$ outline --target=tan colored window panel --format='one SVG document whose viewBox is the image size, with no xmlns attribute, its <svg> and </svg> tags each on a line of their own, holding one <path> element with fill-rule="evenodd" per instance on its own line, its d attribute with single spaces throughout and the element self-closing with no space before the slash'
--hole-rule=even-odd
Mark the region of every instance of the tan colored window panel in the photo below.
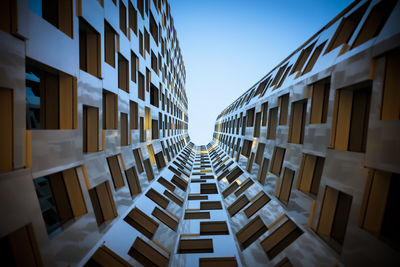
<svg viewBox="0 0 400 267">
<path fill-rule="evenodd" d="M 201 184 L 200 185 L 200 193 L 203 194 L 218 194 L 218 191 L 215 183 L 203 183 Z"/>
<path fill-rule="evenodd" d="M 208 200 L 208 196 L 206 195 L 195 195 L 189 194 L 188 199 L 189 200 Z"/>
<path fill-rule="evenodd" d="M 105 90 L 103 90 L 103 129 L 118 129 L 118 95 L 112 93 Z"/>
<path fill-rule="evenodd" d="M 225 221 L 213 221 L 211 222 L 200 222 L 200 235 L 229 235 L 229 232 L 228 227 Z"/>
<path fill-rule="evenodd" d="M 166 178 L 161 177 L 157 180 L 158 182 L 159 183 L 163 185 L 163 186 L 172 192 L 175 190 L 175 186 L 165 179 Z"/>
<path fill-rule="evenodd" d="M 143 161 L 144 167 L 147 177 L 148 181 L 152 181 L 154 178 L 154 174 L 150 160 L 151 159 L 147 159 Z"/>
<path fill-rule="evenodd" d="M 275 265 L 274 267 L 293 267 L 293 266 L 290 261 L 286 256 L 285 258 L 284 258 Z"/>
<path fill-rule="evenodd" d="M 135 160 L 138 171 L 139 174 L 143 172 L 144 171 L 142 163 L 142 159 L 141 155 L 140 148 L 136 149 L 133 149 L 133 152 L 132 150 Z"/>
<path fill-rule="evenodd" d="M 217 257 L 215 258 L 199 258 L 199 267 L 237 267 L 238 265 L 235 257 Z"/>
<path fill-rule="evenodd" d="M 86 106 L 84 104 L 83 109 L 83 152 L 87 152 L 88 153 L 93 152 L 97 152 L 99 148 L 99 121 L 98 108 Z"/>
<path fill-rule="evenodd" d="M 301 229 L 294 223 L 289 219 L 280 226 L 268 236 L 260 243 L 262 247 L 270 259 L 272 259 L 276 256 L 293 242 L 303 233 Z"/>
<path fill-rule="evenodd" d="M 385 67 L 384 86 L 382 96 L 381 119 L 384 120 L 400 120 L 400 76 L 398 75 L 398 71 L 400 68 L 400 50 L 399 48 L 388 53 L 385 57 L 386 62 Z"/>
<path fill-rule="evenodd" d="M 63 177 L 65 186 L 74 217 L 78 217 L 83 215 L 87 213 L 87 210 L 85 201 L 82 192 L 81 187 L 75 168 L 71 168 L 62 172 Z"/>
<path fill-rule="evenodd" d="M 109 183 L 110 182 L 106 181 L 89 190 L 89 193 L 91 198 L 96 220 L 99 225 L 106 221 L 110 220 L 118 216 L 117 210 L 115 204 Z"/>
<path fill-rule="evenodd" d="M 278 109 L 277 107 L 275 108 L 271 108 L 269 111 L 268 127 L 267 132 L 267 139 L 274 140 L 276 139 L 276 130 L 278 122 Z"/>
<path fill-rule="evenodd" d="M 85 265 L 86 266 L 94 266 L 92 265 L 106 266 L 127 267 L 132 266 L 125 260 L 117 254 L 110 249 L 104 245 L 101 246 L 101 247 L 97 249 L 95 253 L 93 255 Z"/>
<path fill-rule="evenodd" d="M 142 192 L 141 186 L 140 183 L 136 169 L 133 165 L 132 167 L 125 171 L 125 173 L 129 188 L 132 197 Z"/>
<path fill-rule="evenodd" d="M 81 17 L 79 17 L 79 53 L 80 69 L 90 74 L 100 78 L 101 76 L 101 65 L 100 34 L 88 23 Z"/>
<path fill-rule="evenodd" d="M 119 2 L 119 23 L 120 29 L 126 36 L 127 34 L 127 9 L 126 7 L 121 0 Z"/>
<path fill-rule="evenodd" d="M 108 156 L 107 161 L 110 171 L 114 185 L 114 189 L 118 189 L 124 186 L 125 184 L 121 171 L 118 159 L 118 155 L 114 155 L 116 156 L 109 157 Z"/>
<path fill-rule="evenodd" d="M 118 55 L 118 88 L 124 90 L 124 91 L 129 93 L 129 65 L 128 60 L 123 57 L 119 52 Z"/>
<path fill-rule="evenodd" d="M 287 94 L 280 96 L 278 99 L 280 111 L 279 121 L 279 125 L 286 125 L 287 123 L 288 114 L 289 102 L 289 94 Z"/>
<path fill-rule="evenodd" d="M 246 156 L 244 157 L 249 157 L 251 152 L 253 141 L 249 140 L 244 140 L 242 151 L 242 155 Z"/>
<path fill-rule="evenodd" d="M 176 231 L 178 226 L 178 222 L 170 216 L 157 207 L 156 206 L 152 213 L 152 215 L 158 219 L 171 229 L 175 231 Z"/>
<path fill-rule="evenodd" d="M 185 220 L 198 219 L 210 219 L 210 212 L 185 212 L 184 220 L 185 218 Z"/>
<path fill-rule="evenodd" d="M 164 191 L 164 195 L 168 197 L 171 200 L 181 207 L 183 206 L 184 199 L 179 196 L 176 194 L 166 190 Z"/>
<path fill-rule="evenodd" d="M 288 168 L 285 168 L 279 195 L 278 199 L 287 204 L 289 201 L 292 185 L 294 177 L 294 171 Z"/>
<path fill-rule="evenodd" d="M 150 239 L 152 238 L 158 228 L 159 224 L 135 206 L 124 219 L 126 222 L 137 230 Z"/>
<path fill-rule="evenodd" d="M 129 143 L 128 124 L 128 114 L 124 113 L 121 113 L 120 116 L 120 142 L 121 146 L 127 146 Z"/>
<path fill-rule="evenodd" d="M 250 218 L 262 208 L 270 201 L 270 198 L 264 193 L 262 193 L 262 195 L 256 199 L 253 203 L 244 210 L 245 215 L 246 213 L 247 218 Z"/>
<path fill-rule="evenodd" d="M 177 186 L 179 188 L 184 191 L 186 191 L 187 187 L 187 182 L 181 178 L 175 175 L 174 175 L 172 179 L 171 178 L 171 182 Z"/>
<path fill-rule="evenodd" d="M 153 189 L 151 188 L 145 195 L 157 204 L 163 208 L 166 209 L 169 203 L 169 200 L 167 199 L 159 193 Z"/>
<path fill-rule="evenodd" d="M 116 44 L 116 39 L 117 35 L 116 33 L 110 25 L 105 21 L 104 22 L 104 38 L 105 62 L 109 64 L 111 66 L 115 68 L 115 64 Z"/>
<path fill-rule="evenodd" d="M 288 142 L 292 143 L 301 144 L 304 142 L 305 122 L 307 105 L 307 100 L 303 101 L 302 99 L 301 101 L 293 102 L 292 104 L 290 120 L 289 126 L 288 141 Z"/>
<path fill-rule="evenodd" d="M 270 168 L 270 172 L 274 174 L 279 176 L 281 171 L 282 166 L 284 159 L 286 149 L 284 148 L 278 147 L 274 147 L 274 151 L 271 162 Z"/>
<path fill-rule="evenodd" d="M 8 171 L 13 169 L 14 153 L 13 145 L 14 125 L 13 121 L 14 107 L 14 101 L 13 90 L 4 88 L 0 88 L 0 115 L 1 113 L 0 122 L 3 128 L 0 134 L 0 171 Z"/>
<path fill-rule="evenodd" d="M 200 209 L 203 210 L 218 210 L 222 209 L 222 206 L 220 201 L 201 201 L 200 204 Z"/>
<path fill-rule="evenodd" d="M 341 245 L 343 244 L 345 236 L 352 200 L 351 196 L 332 188 L 328 186 L 326 188 L 321 210 L 319 222 L 317 229 L 317 233 L 321 235 L 329 238 L 330 237 Z"/>
<path fill-rule="evenodd" d="M 313 53 L 302 74 L 302 75 L 307 73 L 311 71 L 312 70 L 320 55 L 326 44 L 326 41 L 325 41 L 316 48 Z"/>
<path fill-rule="evenodd" d="M 246 165 L 246 170 L 250 173 L 252 172 L 253 162 L 254 162 L 255 154 L 254 152 L 251 152 L 250 157 L 249 157 L 247 162 Z"/>
<path fill-rule="evenodd" d="M 129 3 L 129 9 L 128 13 L 129 19 L 129 27 L 137 36 L 137 12 L 135 8 L 134 7 L 130 1 Z"/>
<path fill-rule="evenodd" d="M 235 201 L 227 208 L 228 212 L 232 218 L 235 214 L 236 214 L 249 203 L 249 201 L 246 195 L 243 195 L 240 197 Z"/>
<path fill-rule="evenodd" d="M 257 216 L 243 227 L 243 228 L 236 233 L 236 236 L 238 241 L 241 245 L 242 250 L 246 249 L 249 246 L 268 230 L 261 218 Z"/>
<path fill-rule="evenodd" d="M 328 106 L 329 102 L 330 80 L 330 78 L 328 78 L 317 82 L 312 85 L 312 98 L 311 105 L 310 120 L 310 124 L 319 124 L 326 123 L 327 119 Z"/>
<path fill-rule="evenodd" d="M 140 72 L 138 71 L 137 73 L 138 77 L 138 98 L 144 101 L 145 101 L 145 84 L 144 75 Z"/>
<path fill-rule="evenodd" d="M 166 165 L 165 159 L 164 155 L 162 151 L 159 152 L 155 154 L 155 159 L 157 167 L 159 170 L 165 167 Z"/>
<path fill-rule="evenodd" d="M 308 154 L 303 154 L 303 156 L 299 172 L 298 179 L 297 184 L 298 182 L 298 189 L 304 192 L 314 194 L 312 195 L 317 195 L 322 174 L 324 163 L 324 158 Z"/>
<path fill-rule="evenodd" d="M 159 252 L 145 241 L 139 237 L 137 237 L 134 243 L 130 249 L 128 253 L 128 254 L 140 263 L 144 265 L 145 266 L 157 266 L 161 267 L 169 265 L 168 264 L 169 259 Z"/>
<path fill-rule="evenodd" d="M 264 185 L 265 181 L 268 171 L 269 160 L 268 158 L 264 158 L 262 162 L 262 164 L 258 171 L 257 178 L 257 180 L 262 184 L 260 185 Z"/>
<path fill-rule="evenodd" d="M 34 231 L 32 224 L 30 223 L 1 238 L 2 243 L 2 259 L 3 264 L 8 265 L 8 264 L 15 266 L 44 266 L 42 260 L 40 253 L 39 248 Z M 3 253 L 4 252 L 9 252 L 7 253 Z"/>
<path fill-rule="evenodd" d="M 239 186 L 237 182 L 235 181 L 229 185 L 222 193 L 223 197 L 225 198 L 227 197 L 236 190 Z"/>
<path fill-rule="evenodd" d="M 243 174 L 243 172 L 239 167 L 235 167 L 226 177 L 226 179 L 227 179 L 229 183 L 231 183 L 237 178 L 241 175 Z"/>
<path fill-rule="evenodd" d="M 179 242 L 178 254 L 195 253 L 213 253 L 213 243 L 212 239 L 181 239 Z"/>
<path fill-rule="evenodd" d="M 234 193 L 236 197 L 240 195 L 248 189 L 248 188 L 254 184 L 253 180 L 251 178 L 247 178 L 240 186 L 238 190 Z"/>
<path fill-rule="evenodd" d="M 257 147 L 257 149 L 254 162 L 260 165 L 262 162 L 264 152 L 265 148 L 265 144 L 263 143 L 259 143 Z"/>
</svg>

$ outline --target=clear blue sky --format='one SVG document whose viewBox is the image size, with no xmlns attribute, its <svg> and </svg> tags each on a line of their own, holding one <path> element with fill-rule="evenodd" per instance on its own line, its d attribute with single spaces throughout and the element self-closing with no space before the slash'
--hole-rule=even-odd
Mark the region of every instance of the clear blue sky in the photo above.
<svg viewBox="0 0 400 267">
<path fill-rule="evenodd" d="M 347 0 L 302 1 L 288 0 L 275 1 L 265 0 L 170 0 L 171 9 L 187 73 L 186 82 L 186 91 L 189 103 L 189 134 L 193 142 L 198 145 L 207 144 L 212 138 L 216 116 L 226 107 L 261 78 L 276 65 L 327 23 L 353 1 Z"/>
</svg>

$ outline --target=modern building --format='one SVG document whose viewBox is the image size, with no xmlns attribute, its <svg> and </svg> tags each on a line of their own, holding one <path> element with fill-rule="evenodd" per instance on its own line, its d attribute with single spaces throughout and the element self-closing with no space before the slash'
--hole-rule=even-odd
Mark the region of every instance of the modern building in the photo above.
<svg viewBox="0 0 400 267">
<path fill-rule="evenodd" d="M 397 266 L 400 262 L 400 221 L 396 206 L 400 191 L 400 81 L 397 74 L 400 69 L 400 2 L 388 0 L 355 1 L 223 111 L 216 120 L 214 137 L 209 144 L 199 146 L 192 143 L 188 134 L 188 102 L 185 91 L 186 72 L 169 4 L 164 0 L 5 0 L 0 2 L 0 118 L 2 129 L 0 137 L 0 247 L 2 262 L 5 266 Z"/>
</svg>

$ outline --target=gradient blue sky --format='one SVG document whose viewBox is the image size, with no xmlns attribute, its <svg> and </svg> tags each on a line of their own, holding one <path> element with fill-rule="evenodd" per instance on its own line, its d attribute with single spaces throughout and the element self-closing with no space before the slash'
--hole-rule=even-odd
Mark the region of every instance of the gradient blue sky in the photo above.
<svg viewBox="0 0 400 267">
<path fill-rule="evenodd" d="M 342 10 L 353 1 L 347 0 L 302 1 L 288 0 L 275 1 L 249 0 L 171 0 L 170 5 L 187 73 L 186 82 L 186 89 L 189 105 L 189 134 L 193 142 L 198 145 L 206 144 L 211 141 L 216 117 L 222 110 L 253 85 L 269 71 L 316 32 L 326 24 Z"/>
</svg>

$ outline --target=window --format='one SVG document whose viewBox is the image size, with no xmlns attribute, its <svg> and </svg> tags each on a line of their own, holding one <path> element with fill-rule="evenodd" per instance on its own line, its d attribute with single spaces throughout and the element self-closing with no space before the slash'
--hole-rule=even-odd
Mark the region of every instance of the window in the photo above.
<svg viewBox="0 0 400 267">
<path fill-rule="evenodd" d="M 255 157 L 255 163 L 259 164 L 259 166 L 262 162 L 264 152 L 265 148 L 265 144 L 263 143 L 258 143 L 257 149 Z"/>
<path fill-rule="evenodd" d="M 292 221 L 288 219 L 264 239 L 260 244 L 266 253 L 270 260 L 277 256 L 281 252 L 293 242 L 303 233 L 301 229 Z"/>
<path fill-rule="evenodd" d="M 323 237 L 327 241 L 332 244 L 331 240 L 336 242 L 340 245 L 342 245 L 344 241 L 352 200 L 352 196 L 344 193 L 331 187 L 327 186 L 325 192 L 322 204 L 319 221 L 317 229 L 317 233 Z"/>
<path fill-rule="evenodd" d="M 226 179 L 227 179 L 229 183 L 231 183 L 237 178 L 241 175 L 243 174 L 243 172 L 239 167 L 235 167 L 226 177 Z M 219 178 L 218 180 L 220 180 Z"/>
<path fill-rule="evenodd" d="M 235 216 L 237 213 L 249 203 L 249 201 L 246 195 L 242 195 L 242 196 L 236 199 L 227 209 L 228 212 L 231 217 Z"/>
<path fill-rule="evenodd" d="M 225 198 L 227 197 L 236 190 L 239 186 L 237 182 L 235 181 L 229 185 L 222 193 L 223 197 Z"/>
<path fill-rule="evenodd" d="M 144 101 L 145 101 L 145 86 L 144 75 L 138 71 L 137 73 L 138 75 L 138 98 Z"/>
<path fill-rule="evenodd" d="M 311 85 L 312 89 L 312 98 L 311 105 L 310 120 L 310 124 L 317 124 L 326 123 L 327 119 L 328 107 L 329 100 L 330 82 L 330 77 L 319 81 Z"/>
<path fill-rule="evenodd" d="M 179 196 L 176 194 L 166 190 L 162 193 L 175 203 L 181 207 L 183 206 L 184 199 Z"/>
<path fill-rule="evenodd" d="M 247 218 L 250 218 L 256 213 L 264 206 L 270 201 L 270 199 L 266 194 L 261 191 L 261 196 L 257 198 L 254 202 L 245 209 L 244 212 L 246 214 Z M 259 195 L 258 193 L 257 195 Z"/>
<path fill-rule="evenodd" d="M 213 253 L 213 244 L 212 239 L 180 239 L 179 242 L 178 254 L 195 253 Z"/>
<path fill-rule="evenodd" d="M 160 170 L 166 166 L 165 158 L 162 151 L 159 152 L 155 154 L 155 159 L 158 171 L 159 170 Z"/>
<path fill-rule="evenodd" d="M 140 142 L 145 142 L 146 140 L 145 127 L 144 122 L 144 118 L 142 117 L 139 118 L 140 130 L 139 132 L 140 136 Z"/>
<path fill-rule="evenodd" d="M 375 5 L 370 12 L 355 40 L 351 48 L 354 48 L 375 37 L 379 34 L 393 10 L 394 6 L 396 5 L 397 1 L 390 0 L 392 1 L 382 1 Z"/>
<path fill-rule="evenodd" d="M 278 120 L 278 107 L 274 108 L 271 108 L 269 111 L 269 116 L 267 134 L 267 139 L 274 140 L 276 139 L 276 131 Z"/>
<path fill-rule="evenodd" d="M 307 73 L 311 71 L 313 68 L 321 53 L 325 46 L 326 42 L 327 41 L 325 41 L 317 47 L 310 58 L 310 59 L 305 68 L 302 74 L 302 75 Z"/>
<path fill-rule="evenodd" d="M 151 214 L 163 223 L 168 227 L 174 231 L 176 231 L 178 226 L 178 222 L 173 218 L 169 215 L 157 207 L 156 206 Z"/>
<path fill-rule="evenodd" d="M 37 1 L 33 4 L 29 3 L 29 6 L 31 10 L 51 24 L 66 34 L 73 39 L 73 5 L 72 0 L 44 0 L 42 1 Z"/>
<path fill-rule="evenodd" d="M 116 40 L 117 36 L 116 32 L 113 29 L 105 20 L 104 25 L 104 37 L 105 57 L 105 62 L 109 64 L 110 66 L 115 67 Z"/>
<path fill-rule="evenodd" d="M 225 221 L 212 221 L 210 222 L 200 222 L 200 235 L 229 235 L 229 231 L 227 225 Z"/>
<path fill-rule="evenodd" d="M 142 57 L 144 57 L 144 49 L 143 47 L 144 43 L 143 36 L 142 32 L 139 31 L 139 39 L 138 37 L 139 45 L 139 52 Z"/>
<path fill-rule="evenodd" d="M 88 73 L 97 77 L 101 78 L 101 65 L 100 34 L 82 18 L 79 16 L 79 53 L 80 69 Z"/>
<path fill-rule="evenodd" d="M 119 52 L 118 54 L 118 88 L 119 88 L 129 93 L 129 71 L 128 60 L 126 60 Z"/>
<path fill-rule="evenodd" d="M 361 204 L 361 210 L 359 220 L 359 226 L 371 233 L 381 238 L 395 248 L 399 246 L 400 242 L 400 235 L 397 229 L 400 224 L 397 206 L 400 200 L 399 198 L 400 194 L 400 174 L 376 170 L 369 170 L 364 192 L 363 200 Z"/>
<path fill-rule="evenodd" d="M 100 225 L 104 222 L 112 219 L 118 216 L 117 210 L 115 204 L 109 183 L 110 182 L 106 181 L 89 190 L 89 194 L 92 202 L 93 208 L 98 225 Z"/>
<path fill-rule="evenodd" d="M 167 266 L 168 264 L 168 258 L 166 257 L 155 249 L 145 241 L 139 237 L 137 237 L 134 243 L 128 252 L 128 254 L 144 266 Z"/>
<path fill-rule="evenodd" d="M 27 115 L 26 117 L 27 129 L 77 129 L 77 82 L 76 78 L 29 59 L 27 59 L 26 72 L 26 107 Z M 7 94 L 10 98 L 10 93 Z"/>
<path fill-rule="evenodd" d="M 89 106 L 83 105 L 83 152 L 88 153 L 93 152 L 97 152 L 99 149 L 99 117 L 98 119 L 99 113 L 98 108 Z"/>
<path fill-rule="evenodd" d="M 139 68 L 139 61 L 137 56 L 132 50 L 131 53 L 131 81 L 135 83 L 137 82 L 136 74 Z"/>
<path fill-rule="evenodd" d="M 156 107 L 159 107 L 159 91 L 157 87 L 151 83 L 150 86 L 150 104 Z"/>
<path fill-rule="evenodd" d="M 67 222 L 73 219 L 81 216 L 87 213 L 87 210 L 80 183 L 75 168 L 71 168 L 66 170 L 43 177 L 33 179 L 40 206 L 47 231 L 49 235 L 53 236 L 61 231 L 61 227 Z"/>
<path fill-rule="evenodd" d="M 126 7 L 121 0 L 120 0 L 119 5 L 119 23 L 120 29 L 126 36 L 127 34 L 127 27 L 126 14 L 127 10 Z"/>
<path fill-rule="evenodd" d="M 291 74 L 301 71 L 308 58 L 311 53 L 316 42 L 314 42 L 314 43 L 310 45 L 305 49 L 302 50 L 292 70 Z"/>
<path fill-rule="evenodd" d="M 176 187 L 164 178 L 162 177 L 161 176 L 158 180 L 157 179 L 158 183 L 162 184 L 164 187 L 173 192 L 174 191 Z"/>
<path fill-rule="evenodd" d="M 126 170 L 125 169 L 125 174 L 130 192 L 132 197 L 142 192 L 140 183 L 137 172 L 135 166 L 132 166 L 132 167 Z"/>
<path fill-rule="evenodd" d="M 252 146 L 253 141 L 248 140 L 244 140 L 242 151 L 242 155 L 246 156 L 244 157 L 249 157 L 251 152 Z"/>
<path fill-rule="evenodd" d="M 385 69 L 384 84 L 382 96 L 381 119 L 384 120 L 400 120 L 400 90 L 398 90 L 400 87 L 400 80 L 398 77 L 397 71 L 400 69 L 400 47 L 395 50 L 391 51 L 385 55 Z"/>
<path fill-rule="evenodd" d="M 0 238 L 0 245 L 2 249 L 2 261 L 5 266 L 43 266 L 43 262 L 40 254 L 39 247 L 34 231 L 32 223 L 30 223 Z"/>
<path fill-rule="evenodd" d="M 137 7 L 142 17 L 143 20 L 144 18 L 144 4 L 143 0 L 137 0 Z"/>
<path fill-rule="evenodd" d="M 287 123 L 288 112 L 289 102 L 289 94 L 286 94 L 279 97 L 278 100 L 280 111 L 279 121 L 279 125 L 286 125 Z"/>
<path fill-rule="evenodd" d="M 0 22 L 0 30 L 11 34 L 15 34 L 18 27 L 18 24 L 16 19 L 17 15 L 17 4 L 15 1 L 11 0 L 5 0 L 0 2 L 0 6 L 1 14 L 0 14 L 2 18 Z M 38 10 L 38 12 L 34 11 L 37 13 L 41 12 L 41 10 Z"/>
<path fill-rule="evenodd" d="M 124 221 L 148 238 L 151 240 L 158 228 L 159 224 L 158 222 L 157 222 L 147 215 L 142 211 L 136 207 L 135 206 L 128 214 L 124 219 Z"/>
<path fill-rule="evenodd" d="M 167 199 L 159 193 L 153 189 L 151 188 L 146 194 L 147 197 L 160 206 L 165 209 L 166 209 L 169 203 L 169 200 Z"/>
<path fill-rule="evenodd" d="M 285 153 L 285 148 L 278 147 L 274 147 L 274 150 L 271 162 L 270 168 L 270 172 L 278 176 L 280 175 L 281 170 L 284 159 Z"/>
<path fill-rule="evenodd" d="M 298 176 L 297 184 L 297 188 L 302 191 L 317 196 L 323 169 L 325 158 L 309 154 L 303 154 L 302 160 Z"/>
<path fill-rule="evenodd" d="M 262 120 L 261 126 L 266 126 L 267 124 L 267 117 L 268 113 L 267 115 L 268 109 L 268 102 L 264 102 L 266 103 L 263 103 L 261 107 L 262 117 L 261 122 Z"/>
<path fill-rule="evenodd" d="M 345 150 L 357 152 L 365 152 L 367 136 L 369 113 L 370 106 L 371 86 L 371 82 L 365 82 L 344 89 L 336 90 L 335 95 L 334 111 L 332 121 L 330 147 L 337 150 Z"/>
<path fill-rule="evenodd" d="M 237 258 L 231 257 L 217 257 L 215 258 L 199 258 L 199 267 L 220 266 L 238 266 L 236 259 Z"/>
<path fill-rule="evenodd" d="M 154 72 L 158 74 L 158 70 L 157 59 L 156 55 L 152 52 L 151 53 L 151 68 L 152 68 Z"/>
<path fill-rule="evenodd" d="M 146 70 L 146 90 L 148 93 L 150 89 L 151 77 L 151 72 L 147 67 Z"/>
<path fill-rule="evenodd" d="M 354 12 L 348 16 L 344 18 L 343 18 L 333 36 L 325 52 L 325 54 L 329 52 L 342 44 L 347 44 L 349 41 L 354 32 L 362 18 L 368 6 L 367 2 L 364 5 L 359 8 Z"/>
<path fill-rule="evenodd" d="M 147 53 L 150 53 L 150 43 L 149 34 L 145 28 L 144 31 L 144 47 L 146 52 L 147 50 Z"/>
<path fill-rule="evenodd" d="M 183 179 L 175 175 L 174 175 L 172 179 L 171 178 L 171 182 L 177 186 L 179 188 L 184 191 L 186 191 L 188 183 Z"/>
<path fill-rule="evenodd" d="M 129 145 L 129 141 L 128 126 L 128 114 L 124 113 L 120 113 L 120 125 L 121 123 L 120 130 L 120 144 L 121 146 L 125 146 Z"/>
<path fill-rule="evenodd" d="M 149 26 L 150 32 L 153 38 L 157 45 L 158 45 L 158 30 L 159 32 L 158 26 L 156 22 L 152 13 L 150 11 Z"/>
<path fill-rule="evenodd" d="M 292 103 L 290 121 L 289 125 L 288 142 L 290 143 L 303 144 L 304 140 L 305 122 L 306 118 L 307 106 L 307 100 L 301 100 Z"/>
<path fill-rule="evenodd" d="M 137 36 L 137 12 L 136 10 L 130 1 L 129 2 L 129 27 Z"/>
<path fill-rule="evenodd" d="M 125 184 L 121 171 L 118 158 L 118 155 L 116 155 L 107 158 L 107 161 L 112 179 L 114 184 L 114 188 L 117 189 L 118 189 L 124 186 Z"/>
<path fill-rule="evenodd" d="M 263 234 L 268 230 L 261 218 L 257 216 L 243 227 L 243 228 L 236 233 L 236 237 L 241 246 L 241 249 L 244 250 L 260 237 Z"/>
<path fill-rule="evenodd" d="M 235 193 L 235 196 L 239 196 L 240 195 L 250 187 L 254 183 L 252 179 L 250 178 L 248 178 L 244 181 L 243 181 L 239 188 Z"/>
<path fill-rule="evenodd" d="M 107 130 L 108 129 L 118 129 L 118 95 L 115 94 L 105 90 L 103 90 L 103 129 Z"/>
<path fill-rule="evenodd" d="M 152 119 L 152 125 L 151 129 L 152 135 L 152 140 L 154 140 L 159 139 L 159 135 L 158 120 L 156 120 Z"/>
<path fill-rule="evenodd" d="M 109 264 L 112 266 L 129 266 L 129 263 L 117 254 L 110 249 L 104 245 L 101 246 L 101 247 L 97 249 L 95 253 L 93 255 L 84 266 L 86 267 L 93 266 L 105 266 Z"/>
<path fill-rule="evenodd" d="M 14 121 L 13 117 L 14 111 L 14 101 L 13 90 L 0 87 L 0 114 L 2 114 L 0 118 L 0 123 L 3 128 L 1 132 L 0 141 L 0 171 L 7 171 L 13 169 L 14 153 L 14 147 L 13 143 L 14 137 L 14 128 L 13 130 Z M 27 94 L 27 100 L 29 97 Z"/>
<path fill-rule="evenodd" d="M 285 168 L 283 176 L 282 181 L 280 188 L 279 196 L 279 200 L 286 204 L 288 204 L 290 196 L 291 190 L 295 172 L 292 170 L 288 168 Z"/>
</svg>

